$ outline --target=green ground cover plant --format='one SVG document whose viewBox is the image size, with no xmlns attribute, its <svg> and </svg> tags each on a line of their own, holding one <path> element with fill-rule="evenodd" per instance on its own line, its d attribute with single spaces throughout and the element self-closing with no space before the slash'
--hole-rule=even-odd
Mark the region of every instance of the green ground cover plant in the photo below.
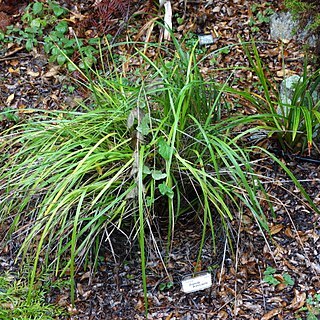
<svg viewBox="0 0 320 320">
<path fill-rule="evenodd" d="M 0 121 L 2 121 L 6 120 L 14 123 L 18 123 L 20 119 L 18 114 L 17 114 L 16 110 L 13 110 L 9 108 L 5 108 L 1 113 L 0 117 Z"/>
<path fill-rule="evenodd" d="M 46 302 L 46 295 L 48 292 L 48 287 L 43 287 L 40 289 L 33 288 L 30 300 L 28 302 L 26 298 L 30 289 L 28 285 L 28 280 L 8 274 L 3 274 L 0 278 L 0 318 L 8 320 L 19 319 L 38 319 L 49 320 L 57 319 L 58 316 L 65 315 L 65 311 L 58 307 Z"/>
<path fill-rule="evenodd" d="M 100 38 L 80 39 L 75 39 L 74 34 L 70 34 L 69 25 L 66 19 L 62 19 L 67 15 L 68 11 L 57 3 L 53 1 L 47 1 L 46 3 L 38 2 L 33 2 L 27 6 L 21 20 L 21 25 L 14 25 L 7 27 L 6 32 L 0 32 L 0 42 L 5 43 L 12 43 L 23 44 L 28 52 L 35 48 L 42 47 L 49 58 L 49 62 L 56 63 L 60 65 L 66 65 L 70 71 L 74 71 L 72 62 L 67 59 L 72 57 L 76 59 L 80 68 L 84 68 L 84 63 L 91 66 L 97 62 L 96 56 L 99 55 L 98 45 L 100 41 Z M 81 60 L 77 61 L 79 56 L 81 56 Z"/>
</svg>

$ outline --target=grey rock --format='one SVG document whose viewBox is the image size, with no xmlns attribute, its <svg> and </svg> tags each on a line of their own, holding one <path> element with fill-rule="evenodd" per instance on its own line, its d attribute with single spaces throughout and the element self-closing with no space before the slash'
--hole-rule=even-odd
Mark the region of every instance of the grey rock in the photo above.
<svg viewBox="0 0 320 320">
<path fill-rule="evenodd" d="M 289 109 L 292 104 L 292 100 L 295 90 L 296 87 L 298 83 L 303 81 L 304 80 L 301 76 L 297 75 L 293 75 L 289 77 L 284 79 L 281 83 L 280 88 L 280 99 L 282 104 L 283 105 L 278 107 L 278 114 L 282 114 L 285 116 L 287 116 Z M 315 104 L 320 98 L 320 84 L 312 93 L 312 100 L 313 100 Z"/>
<path fill-rule="evenodd" d="M 297 27 L 297 22 L 293 20 L 292 15 L 288 12 L 279 12 L 281 13 L 276 13 L 271 16 L 270 21 L 270 34 L 271 38 L 276 40 L 279 39 L 285 39 L 289 40 L 294 38 L 294 32 Z"/>
<path fill-rule="evenodd" d="M 293 75 L 284 79 L 282 82 L 280 86 L 280 96 L 281 104 L 279 104 L 277 111 L 278 114 L 287 117 L 290 112 L 290 108 L 292 108 L 292 100 L 294 93 L 296 85 L 298 84 L 301 78 L 299 75 Z"/>
<path fill-rule="evenodd" d="M 271 16 L 270 21 L 270 33 L 271 39 L 277 40 L 278 39 L 287 40 L 291 40 L 293 39 L 302 42 L 308 41 L 308 43 L 311 47 L 315 47 L 317 42 L 318 38 L 317 36 L 310 34 L 312 33 L 308 30 L 308 26 L 311 22 L 311 20 L 303 30 L 299 26 L 299 21 L 295 20 L 290 12 L 279 12 L 281 13 L 276 13 Z"/>
<path fill-rule="evenodd" d="M 280 98 L 282 103 L 285 104 L 291 104 L 293 95 L 295 90 L 295 87 L 300 80 L 302 78 L 298 75 L 293 75 L 283 80 L 280 86 Z"/>
</svg>

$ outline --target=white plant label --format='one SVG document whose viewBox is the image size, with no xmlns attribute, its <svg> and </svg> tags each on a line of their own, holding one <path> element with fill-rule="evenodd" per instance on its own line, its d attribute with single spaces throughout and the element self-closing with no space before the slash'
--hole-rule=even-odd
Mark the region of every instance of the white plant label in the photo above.
<svg viewBox="0 0 320 320">
<path fill-rule="evenodd" d="M 182 280 L 182 291 L 185 293 L 189 293 L 198 291 L 206 289 L 212 286 L 212 278 L 211 273 L 204 273 L 193 277 Z"/>
<path fill-rule="evenodd" d="M 206 34 L 208 35 L 199 35 L 198 37 L 199 41 L 199 45 L 209 45 L 214 43 L 214 40 L 212 35 L 210 34 Z"/>
</svg>

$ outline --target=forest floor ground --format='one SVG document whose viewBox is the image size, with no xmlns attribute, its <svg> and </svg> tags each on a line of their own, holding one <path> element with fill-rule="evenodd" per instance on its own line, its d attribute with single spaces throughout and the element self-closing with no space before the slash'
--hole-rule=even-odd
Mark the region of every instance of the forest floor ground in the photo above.
<svg viewBox="0 0 320 320">
<path fill-rule="evenodd" d="M 163 266 L 153 247 L 151 238 L 148 248 L 148 285 L 149 313 L 146 319 L 182 320 L 201 319 L 289 319 L 306 318 L 309 313 L 320 314 L 320 301 L 315 297 L 320 291 L 320 219 L 299 196 L 298 191 L 285 174 L 270 160 L 267 159 L 256 168 L 263 177 L 274 205 L 275 215 L 268 214 L 272 237 L 263 234 L 250 214 L 246 212 L 231 225 L 235 248 L 233 252 L 223 236 L 218 237 L 216 254 L 208 240 L 203 250 L 200 271 L 212 271 L 214 285 L 209 289 L 187 294 L 181 291 L 181 279 L 193 273 L 197 258 L 199 241 L 201 235 L 201 220 L 196 215 L 177 224 L 172 247 L 167 266 L 168 273 L 172 279 L 168 278 Z M 278 83 L 287 75 L 301 73 L 304 55 L 301 45 L 291 41 L 285 42 L 270 40 L 269 24 L 262 17 L 283 9 L 280 1 L 220 0 L 216 1 L 173 1 L 174 34 L 181 39 L 187 30 L 195 34 L 212 34 L 218 36 L 212 45 L 202 49 L 207 54 L 225 46 L 234 45 L 223 52 L 204 61 L 201 71 L 206 75 L 214 76 L 223 81 L 230 73 L 230 69 L 248 64 L 243 51 L 237 46 L 240 36 L 245 40 L 255 39 L 262 59 Z M 115 239 L 113 245 L 114 252 L 106 250 L 93 277 L 91 270 L 79 271 L 76 279 L 77 289 L 76 304 L 69 319 L 145 319 L 138 250 L 136 244 L 124 244 L 120 233 Z M 26 110 L 38 108 L 52 110 L 73 108 L 79 99 L 84 99 L 87 93 L 73 85 L 71 74 L 61 67 L 49 63 L 42 51 L 35 49 L 29 52 L 14 44 L 3 49 L 0 59 L 0 108 L 16 108 L 21 117 L 30 116 Z M 320 205 L 320 168 L 318 164 L 287 157 L 282 159 L 296 175 L 316 203 Z M 146 14 L 142 19 L 131 19 L 128 26 L 121 33 L 120 37 L 136 37 L 151 17 Z M 234 84 L 241 88 L 253 86 L 256 80 L 249 71 L 240 69 L 233 74 Z M 89 15 L 94 2 L 77 0 L 66 2 L 74 14 Z M 67 308 L 69 304 L 69 290 L 54 289 L 48 301 Z M 12 247 L 0 252 L 2 266 L 11 266 L 15 251 Z M 156 27 L 150 37 L 154 39 L 159 39 L 159 31 Z M 165 243 L 165 236 L 158 236 L 157 243 Z M 2 129 L 11 124 L 7 121 L 1 120 Z M 141 10 L 145 7 L 139 1 L 136 10 Z M 268 267 L 275 268 L 269 275 L 265 273 Z M 125 55 L 125 48 L 119 54 Z"/>
</svg>

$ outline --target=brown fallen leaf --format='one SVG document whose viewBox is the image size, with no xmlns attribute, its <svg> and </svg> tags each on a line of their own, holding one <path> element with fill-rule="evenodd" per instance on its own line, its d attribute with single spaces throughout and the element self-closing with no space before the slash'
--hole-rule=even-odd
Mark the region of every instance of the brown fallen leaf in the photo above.
<svg viewBox="0 0 320 320">
<path fill-rule="evenodd" d="M 70 18 L 65 20 L 68 20 L 73 23 L 77 23 L 78 21 L 82 21 L 86 19 L 87 17 L 87 16 L 77 12 L 72 12 L 72 14 Z"/>
<path fill-rule="evenodd" d="M 86 279 L 90 279 L 92 275 L 92 272 L 90 271 L 88 271 L 84 273 L 81 277 L 80 281 L 82 281 Z"/>
<path fill-rule="evenodd" d="M 11 104 L 15 97 L 14 93 L 10 95 L 9 95 L 7 99 L 6 100 L 6 105 L 9 105 L 7 106 L 11 105 Z"/>
<path fill-rule="evenodd" d="M 5 31 L 8 26 L 12 23 L 11 16 L 10 16 L 4 12 L 0 12 L 0 30 Z"/>
<path fill-rule="evenodd" d="M 242 217 L 242 223 L 244 223 L 246 225 L 252 224 L 252 220 L 250 216 L 249 218 L 249 216 L 244 214 Z"/>
<path fill-rule="evenodd" d="M 66 307 L 68 305 L 69 297 L 67 294 L 62 294 L 56 297 L 56 304 L 62 307 Z"/>
<path fill-rule="evenodd" d="M 39 76 L 41 74 L 39 72 L 35 72 L 30 69 L 28 69 L 27 74 L 32 77 L 34 77 L 34 78 Z"/>
<path fill-rule="evenodd" d="M 43 76 L 43 77 L 48 78 L 54 77 L 55 76 L 59 73 L 60 67 L 61 66 L 55 66 L 51 68 L 50 69 L 50 70 L 46 72 Z"/>
<path fill-rule="evenodd" d="M 285 289 L 286 287 L 287 289 L 287 285 L 285 283 L 281 283 L 277 285 L 276 288 L 277 291 L 281 291 Z"/>
<path fill-rule="evenodd" d="M 266 315 L 265 313 L 261 319 L 262 320 L 267 320 L 271 319 L 280 313 L 283 310 L 280 308 L 275 308 L 277 309 L 273 309 L 266 313 Z"/>
<path fill-rule="evenodd" d="M 136 304 L 135 309 L 141 311 L 142 313 L 145 309 L 145 307 L 144 303 L 143 298 L 139 298 Z"/>
<path fill-rule="evenodd" d="M 12 59 L 9 63 L 12 67 L 16 67 L 19 63 L 19 60 L 15 59 L 13 61 Z"/>
<path fill-rule="evenodd" d="M 171 319 L 173 314 L 171 312 L 166 318 L 166 320 L 170 320 Z"/>
<path fill-rule="evenodd" d="M 15 69 L 11 67 L 9 67 L 8 70 L 10 73 L 15 74 L 20 74 L 20 68 L 19 67 Z"/>
<path fill-rule="evenodd" d="M 26 105 L 20 104 L 18 106 L 20 116 L 22 114 L 31 114 L 35 112 L 35 110 L 34 109 L 30 109 L 25 106 Z"/>
<path fill-rule="evenodd" d="M 293 265 L 288 261 L 287 260 L 283 260 L 284 265 L 285 265 L 290 269 L 297 273 L 300 271 Z"/>
<path fill-rule="evenodd" d="M 289 69 L 284 69 L 286 70 L 280 70 L 276 72 L 276 75 L 279 77 L 284 77 L 294 75 L 295 73 L 294 71 Z"/>
<path fill-rule="evenodd" d="M 280 232 L 284 227 L 283 225 L 279 224 L 277 225 L 273 225 L 270 229 L 271 236 L 272 235 L 274 235 Z"/>
<path fill-rule="evenodd" d="M 217 317 L 219 319 L 228 319 L 229 315 L 226 311 L 221 310 L 218 314 Z"/>
<path fill-rule="evenodd" d="M 306 299 L 306 293 L 304 292 L 299 292 L 298 290 L 294 289 L 294 292 L 295 296 L 291 302 L 287 307 L 287 309 L 297 310 L 301 308 L 305 303 Z"/>
<path fill-rule="evenodd" d="M 285 232 L 284 232 L 287 237 L 294 238 L 295 237 L 291 229 L 291 227 L 287 227 L 285 230 Z"/>
</svg>

